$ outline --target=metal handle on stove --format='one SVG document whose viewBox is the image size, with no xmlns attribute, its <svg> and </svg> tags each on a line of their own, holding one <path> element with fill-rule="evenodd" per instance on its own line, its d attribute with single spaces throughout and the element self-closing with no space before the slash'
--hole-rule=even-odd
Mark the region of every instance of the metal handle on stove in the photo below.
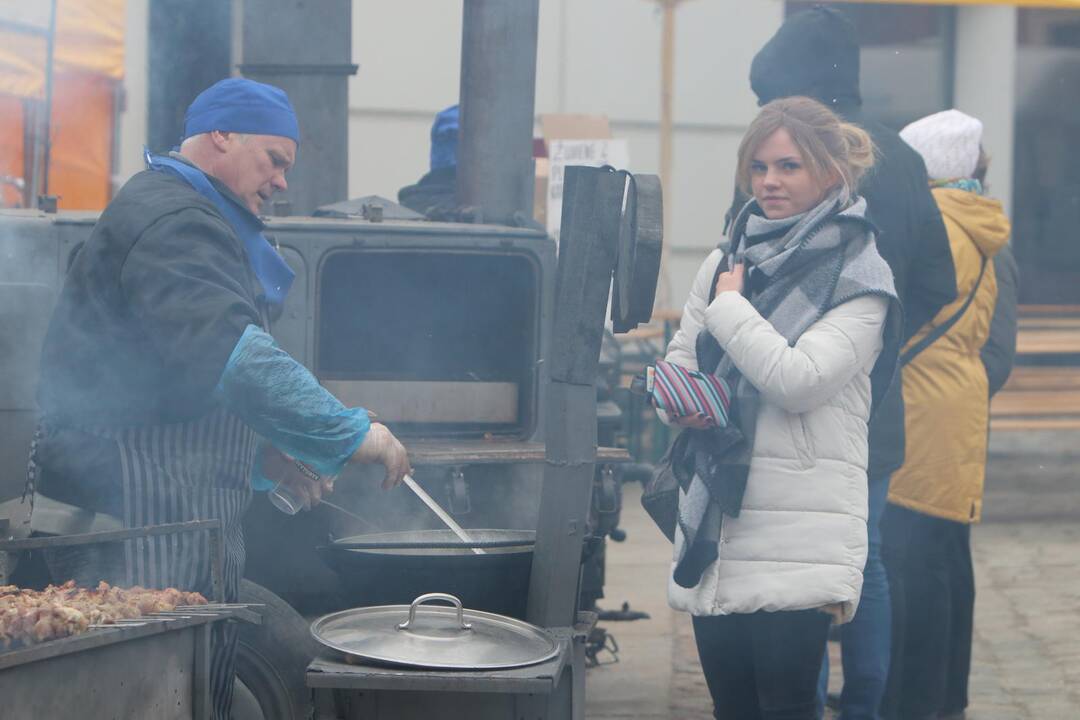
<svg viewBox="0 0 1080 720">
<path fill-rule="evenodd" d="M 451 603 L 456 608 L 456 618 L 461 630 L 472 630 L 472 624 L 464 622 L 462 602 L 456 597 L 446 593 L 428 593 L 418 597 L 411 603 L 410 607 L 408 620 L 397 625 L 397 630 L 406 630 L 410 629 L 410 625 L 415 622 L 417 609 L 421 605 L 429 601 L 440 600 Z"/>
</svg>

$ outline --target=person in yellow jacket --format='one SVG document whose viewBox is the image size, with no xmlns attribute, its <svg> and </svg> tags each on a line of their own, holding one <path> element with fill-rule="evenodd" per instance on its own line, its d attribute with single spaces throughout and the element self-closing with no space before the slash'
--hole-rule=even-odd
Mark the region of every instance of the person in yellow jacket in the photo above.
<svg viewBox="0 0 1080 720">
<path fill-rule="evenodd" d="M 993 258 L 1007 243 L 1011 227 L 1000 203 L 984 195 L 982 181 L 988 161 L 981 148 L 982 122 L 953 109 L 922 118 L 901 130 L 901 137 L 924 157 L 934 196 L 945 222 L 956 271 L 957 297 L 914 335 L 901 353 L 903 394 L 906 413 L 906 464 L 892 476 L 883 524 L 885 560 L 893 590 L 893 641 L 890 675 L 881 714 L 886 718 L 933 718 L 962 711 L 966 701 L 966 684 L 970 658 L 974 586 L 970 549 L 970 525 L 980 519 L 987 450 L 990 390 L 980 352 L 988 338 L 998 290 Z M 963 692 L 949 686 L 962 676 Z"/>
</svg>

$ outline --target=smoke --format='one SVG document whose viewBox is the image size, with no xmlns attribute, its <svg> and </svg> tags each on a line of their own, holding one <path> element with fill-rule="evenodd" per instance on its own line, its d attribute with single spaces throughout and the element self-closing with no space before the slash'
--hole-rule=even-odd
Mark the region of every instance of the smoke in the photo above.
<svg viewBox="0 0 1080 720">
<path fill-rule="evenodd" d="M 348 466 L 335 483 L 335 491 L 327 499 L 366 519 L 368 523 L 361 523 L 333 510 L 325 515 L 330 522 L 329 529 L 332 536 L 338 539 L 375 533 L 428 529 L 438 529 L 443 527 L 431 512 L 403 485 L 387 490 L 380 488 L 384 473 L 382 466 Z M 437 502 L 443 503 L 445 499 L 432 482 L 432 473 L 416 472 L 413 477 L 428 489 Z"/>
<path fill-rule="evenodd" d="M 474 465 L 463 468 L 464 492 L 459 492 L 453 479 L 454 468 L 442 466 L 417 467 L 414 477 L 429 494 L 465 528 L 534 530 L 536 526 L 542 468 L 539 464 L 500 464 L 496 465 Z M 381 489 L 382 470 L 380 466 L 350 466 L 337 480 L 334 493 L 327 499 L 366 519 L 364 524 L 332 510 L 327 513 L 330 533 L 337 539 L 380 532 L 445 529 L 440 520 L 404 485 L 385 491 Z"/>
<path fill-rule="evenodd" d="M 441 379 L 459 382 L 520 383 L 523 387 L 518 407 L 523 423 L 502 428 L 509 434 L 529 432 L 538 414 L 535 393 L 542 315 L 538 305 L 542 281 L 540 262 L 485 239 L 476 240 L 468 230 L 447 230 L 444 249 L 433 251 L 423 237 L 398 235 L 379 273 L 363 275 L 373 253 L 355 253 L 361 261 L 353 266 L 325 253 L 339 241 L 322 226 L 297 227 L 292 220 L 279 234 L 301 276 L 285 312 L 272 329 L 290 352 L 321 374 L 318 364 L 337 356 L 333 375 L 358 376 L 376 369 L 372 378 Z M 21 493 L 30 441 L 36 421 L 36 392 L 42 343 L 72 250 L 90 237 L 93 221 L 55 223 L 56 217 L 24 217 L 17 223 L 0 216 L 1 303 L 0 360 L 7 371 L 0 382 L 0 452 L 3 500 Z M 381 467 L 348 467 L 329 499 L 371 521 L 363 525 L 325 507 L 304 519 L 282 517 L 272 523 L 284 547 L 304 545 L 289 562 L 318 563 L 314 550 L 332 535 L 337 538 L 374 532 L 442 528 L 440 521 L 405 487 L 381 491 Z M 535 530 L 539 500 L 541 465 L 465 466 L 464 494 L 456 493 L 447 467 L 417 467 L 416 479 L 467 528 Z M 104 373 L 83 357 L 81 387 L 59 392 L 69 399 L 95 397 Z M 450 429 L 469 430 L 469 442 L 479 442 L 486 427 L 394 427 L 422 434 Z M 249 534 L 249 564 L 277 551 Z M 129 359 L 122 353 L 114 353 L 109 375 L 134 376 L 134 372 L 115 372 L 116 365 Z M 354 345 L 358 333 L 370 339 L 372 345 Z M 366 234 L 381 227 L 356 223 Z M 320 279 L 313 275 L 315 267 L 326 271 Z M 90 414 L 95 407 L 73 408 Z"/>
<path fill-rule="evenodd" d="M 30 445 L 37 419 L 36 391 L 38 383 L 41 347 L 60 285 L 57 268 L 61 250 L 59 231 L 53 217 L 29 211 L 7 211 L 0 214 L 0 367 L 3 371 L 0 375 L 0 502 L 22 494 Z M 75 234 L 89 231 L 89 225 L 72 225 L 67 228 Z"/>
</svg>

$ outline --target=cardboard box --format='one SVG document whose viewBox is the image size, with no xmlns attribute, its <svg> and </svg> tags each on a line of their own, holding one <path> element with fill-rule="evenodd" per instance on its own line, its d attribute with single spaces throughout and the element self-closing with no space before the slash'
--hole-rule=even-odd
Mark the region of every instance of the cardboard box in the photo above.
<svg viewBox="0 0 1080 720">
<path fill-rule="evenodd" d="M 562 140 L 611 139 L 609 119 L 603 115 L 573 114 L 545 114 L 540 116 L 540 123 L 542 136 L 546 143 L 552 140 Z"/>
<path fill-rule="evenodd" d="M 535 157 L 534 201 L 534 219 L 542 226 L 546 227 L 547 205 L 547 194 L 550 166 L 549 161 L 547 157 Z"/>
<path fill-rule="evenodd" d="M 542 138 L 542 146 L 540 150 L 535 149 L 534 218 L 542 225 L 547 226 L 548 185 L 550 176 L 550 161 L 548 157 L 550 142 L 554 140 L 576 140 L 607 139 L 611 138 L 609 119 L 603 115 L 575 114 L 542 114 L 539 121 Z"/>
</svg>

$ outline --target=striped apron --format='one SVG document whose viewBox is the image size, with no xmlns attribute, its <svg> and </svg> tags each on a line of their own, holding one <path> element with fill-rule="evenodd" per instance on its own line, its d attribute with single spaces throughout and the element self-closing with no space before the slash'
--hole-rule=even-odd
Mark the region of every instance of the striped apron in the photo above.
<svg viewBox="0 0 1080 720">
<path fill-rule="evenodd" d="M 223 587 L 226 602 L 237 602 L 245 555 L 242 520 L 252 497 L 249 483 L 255 459 L 257 435 L 231 413 L 219 408 L 197 420 L 169 425 L 125 429 L 115 434 L 120 452 L 123 488 L 123 523 L 129 527 L 221 518 L 224 550 Z M 171 586 L 198 591 L 211 598 L 211 553 L 207 533 L 187 533 L 126 541 L 124 551 L 125 568 L 130 583 L 159 588 Z M 210 685 L 214 717 L 218 720 L 230 720 L 238 627 L 227 622 L 214 624 Z"/>
<path fill-rule="evenodd" d="M 237 602 L 246 557 L 241 522 L 251 500 L 250 480 L 257 449 L 257 436 L 235 415 L 220 407 L 199 418 L 188 422 L 117 429 L 92 428 L 87 432 L 116 442 L 120 457 L 122 492 L 122 522 L 126 528 L 196 520 L 221 519 L 223 527 L 224 563 L 222 567 L 224 602 Z M 83 585 L 94 585 L 100 578 L 118 584 L 160 588 L 171 587 L 200 592 L 213 601 L 211 551 L 208 534 L 201 532 L 133 539 L 117 544 L 78 547 L 52 553 L 50 569 Z M 213 625 L 210 686 L 214 719 L 230 720 L 238 629 L 234 622 L 220 622 Z"/>
</svg>

